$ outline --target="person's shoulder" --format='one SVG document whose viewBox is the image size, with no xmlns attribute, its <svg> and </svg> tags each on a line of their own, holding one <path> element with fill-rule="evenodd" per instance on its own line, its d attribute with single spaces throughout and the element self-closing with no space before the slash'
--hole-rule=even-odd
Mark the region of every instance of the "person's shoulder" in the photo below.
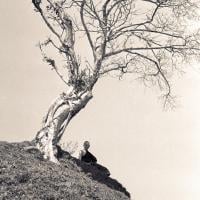
<svg viewBox="0 0 200 200">
<path fill-rule="evenodd" d="M 80 149 L 79 154 L 82 154 L 83 152 L 83 150 L 81 150 Z"/>
<path fill-rule="evenodd" d="M 84 156 L 86 152 L 84 150 L 80 150 L 79 153 L 80 156 Z"/>
</svg>

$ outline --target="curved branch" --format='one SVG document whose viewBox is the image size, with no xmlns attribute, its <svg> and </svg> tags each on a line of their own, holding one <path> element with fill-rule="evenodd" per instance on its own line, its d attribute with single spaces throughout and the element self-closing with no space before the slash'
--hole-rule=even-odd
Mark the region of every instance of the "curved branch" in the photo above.
<svg viewBox="0 0 200 200">
<path fill-rule="evenodd" d="M 148 75 L 153 76 L 158 76 L 160 74 L 164 81 L 164 82 L 166 85 L 168 89 L 168 92 L 166 93 L 166 97 L 170 96 L 171 92 L 171 87 L 168 80 L 167 79 L 160 66 L 159 67 L 159 63 L 152 59 L 147 56 L 146 56 L 142 54 L 140 54 L 136 52 L 126 51 L 131 54 L 136 55 L 151 62 L 155 65 L 157 69 L 157 73 L 152 74 L 148 74 Z"/>
<path fill-rule="evenodd" d="M 62 43 L 61 39 L 59 35 L 52 26 L 47 19 L 44 14 L 41 8 L 39 7 L 38 6 L 35 2 L 35 0 L 32 0 L 33 3 L 36 8 L 40 14 L 42 18 L 46 24 L 47 26 L 54 35 L 58 38 L 61 43 Z"/>
<path fill-rule="evenodd" d="M 131 51 L 140 51 L 145 50 L 143 51 L 154 50 L 162 50 L 160 49 L 168 50 L 172 50 L 170 51 L 177 50 L 191 50 L 200 51 L 200 48 L 193 47 L 189 48 L 191 47 L 187 47 L 184 45 L 165 45 L 167 46 L 153 47 L 137 47 L 135 48 L 133 47 L 120 49 L 116 51 L 112 52 L 109 53 L 104 56 L 107 57 L 108 57 L 116 55 L 124 52 Z"/>
<path fill-rule="evenodd" d="M 85 22 L 84 17 L 84 7 L 86 3 L 86 0 L 83 0 L 81 4 L 80 15 L 82 24 L 86 33 L 90 46 L 93 52 L 94 59 L 96 59 L 96 57 L 93 43 L 91 37 L 90 33 Z"/>
</svg>

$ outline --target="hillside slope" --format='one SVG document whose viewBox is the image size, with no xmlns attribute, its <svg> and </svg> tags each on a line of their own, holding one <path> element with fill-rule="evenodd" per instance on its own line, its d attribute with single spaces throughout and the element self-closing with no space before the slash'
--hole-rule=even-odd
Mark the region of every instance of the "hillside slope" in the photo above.
<svg viewBox="0 0 200 200">
<path fill-rule="evenodd" d="M 41 155 L 37 150 L 25 151 L 24 147 L 30 146 L 31 142 L 14 143 L 0 142 L 0 199 L 5 200 L 35 200 L 39 199 L 50 200 L 88 200 L 92 199 L 97 200 L 126 200 L 130 199 L 129 194 L 123 186 L 115 180 L 109 177 L 95 166 L 85 164 L 65 153 L 65 155 L 60 160 L 60 165 L 57 165 L 48 161 L 44 161 Z"/>
</svg>

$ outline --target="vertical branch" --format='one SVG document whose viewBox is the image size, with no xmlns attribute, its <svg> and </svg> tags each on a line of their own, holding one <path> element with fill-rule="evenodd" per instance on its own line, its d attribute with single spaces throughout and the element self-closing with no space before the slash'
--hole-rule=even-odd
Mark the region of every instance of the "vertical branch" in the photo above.
<svg viewBox="0 0 200 200">
<path fill-rule="evenodd" d="M 86 3 L 86 0 L 83 0 L 81 4 L 80 15 L 82 24 L 86 33 L 90 46 L 93 52 L 94 60 L 96 60 L 96 56 L 95 52 L 94 47 L 90 33 L 85 22 L 84 15 L 84 7 Z"/>
</svg>

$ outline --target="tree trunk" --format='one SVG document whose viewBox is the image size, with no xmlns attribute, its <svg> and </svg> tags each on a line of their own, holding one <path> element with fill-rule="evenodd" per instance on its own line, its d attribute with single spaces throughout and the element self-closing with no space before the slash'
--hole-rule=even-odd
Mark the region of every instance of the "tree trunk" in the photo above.
<svg viewBox="0 0 200 200">
<path fill-rule="evenodd" d="M 92 97 L 92 93 L 89 91 L 85 92 L 83 92 L 76 95 L 72 92 L 68 94 L 64 93 L 61 94 L 53 103 L 50 107 L 47 114 L 44 119 L 43 121 L 43 125 L 41 129 L 37 134 L 35 138 L 36 143 L 36 147 L 43 153 L 45 159 L 48 159 L 53 162 L 58 163 L 58 161 L 54 154 L 53 148 L 60 140 L 67 126 L 72 118 L 83 108 L 84 108 L 89 101 Z"/>
</svg>

